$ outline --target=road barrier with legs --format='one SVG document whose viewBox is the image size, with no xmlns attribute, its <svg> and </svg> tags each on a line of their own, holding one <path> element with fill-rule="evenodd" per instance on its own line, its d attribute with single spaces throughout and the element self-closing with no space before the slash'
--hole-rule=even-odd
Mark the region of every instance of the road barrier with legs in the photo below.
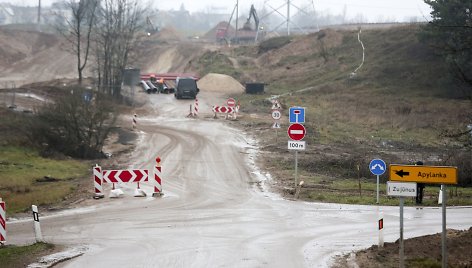
<svg viewBox="0 0 472 268">
<path fill-rule="evenodd" d="M 107 183 L 112 183 L 112 193 L 115 197 L 121 195 L 122 192 L 118 193 L 114 193 L 115 187 L 115 183 L 130 183 L 137 182 L 137 188 L 135 192 L 135 196 L 146 196 L 145 192 L 140 189 L 140 182 L 145 182 L 149 181 L 150 174 L 149 170 L 145 169 L 116 170 L 102 170 L 98 164 L 93 168 L 94 186 L 94 198 L 96 199 L 104 197 L 102 184 Z M 156 195 L 162 195 L 162 191 L 161 180 L 162 179 L 160 162 L 161 160 L 159 157 L 156 159 L 157 163 L 153 170 L 154 174 L 153 188 L 154 188 L 153 196 Z"/>
</svg>

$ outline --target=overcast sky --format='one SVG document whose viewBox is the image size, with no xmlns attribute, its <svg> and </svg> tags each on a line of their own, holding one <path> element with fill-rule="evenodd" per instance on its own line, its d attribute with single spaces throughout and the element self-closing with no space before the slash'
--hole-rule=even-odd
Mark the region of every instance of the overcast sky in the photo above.
<svg viewBox="0 0 472 268">
<path fill-rule="evenodd" d="M 381 21 L 409 21 L 410 17 L 429 18 L 430 8 L 422 0 L 328 0 L 290 0 L 295 5 L 291 7 L 291 14 L 295 13 L 296 7 L 301 7 L 305 6 L 314 7 L 316 11 L 327 12 L 333 15 L 342 14 L 345 9 L 347 19 L 356 17 L 360 14 L 370 22 Z M 152 1 L 146 0 L 142 1 L 153 3 L 154 7 L 164 10 L 172 9 L 177 10 L 183 4 L 186 9 L 192 12 L 199 11 L 219 13 L 231 13 L 236 5 L 237 0 L 156 0 Z M 239 0 L 240 10 L 240 14 L 242 15 L 247 13 L 251 4 L 255 4 L 256 10 L 261 10 L 264 6 L 268 10 L 276 9 L 287 3 L 287 0 Z M 39 0 L 0 0 L 0 3 L 9 3 L 27 6 L 34 6 L 38 4 Z M 49 5 L 57 0 L 41 0 L 42 5 Z M 285 15 L 287 12 L 287 7 L 282 7 L 279 11 Z"/>
</svg>

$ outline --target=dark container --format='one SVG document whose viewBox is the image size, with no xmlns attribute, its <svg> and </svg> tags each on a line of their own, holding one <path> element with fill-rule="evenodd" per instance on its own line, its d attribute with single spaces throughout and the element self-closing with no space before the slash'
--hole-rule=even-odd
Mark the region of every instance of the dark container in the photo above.
<svg viewBox="0 0 472 268">
<path fill-rule="evenodd" d="M 124 85 L 130 86 L 134 86 L 138 84 L 140 81 L 140 69 L 136 68 L 125 68 L 123 72 L 123 81 Z"/>
<path fill-rule="evenodd" d="M 246 85 L 245 89 L 247 94 L 260 94 L 264 93 L 264 89 L 265 83 L 246 83 Z"/>
</svg>

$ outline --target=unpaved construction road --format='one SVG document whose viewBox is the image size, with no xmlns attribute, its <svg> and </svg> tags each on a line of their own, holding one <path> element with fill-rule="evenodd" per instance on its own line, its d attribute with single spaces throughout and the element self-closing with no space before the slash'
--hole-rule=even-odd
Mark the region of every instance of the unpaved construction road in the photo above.
<svg viewBox="0 0 472 268">
<path fill-rule="evenodd" d="M 222 119 L 215 120 L 210 117 L 211 105 L 224 105 L 224 99 L 203 92 L 199 95 L 201 115 L 199 119 L 186 118 L 192 100 L 175 100 L 172 95 L 150 95 L 149 115 L 139 117 L 138 126 L 140 137 L 136 149 L 129 159 L 128 167 L 152 169 L 157 155 L 162 158 L 164 196 L 157 198 L 150 197 L 138 198 L 132 196 L 135 185 L 126 186 L 124 198 L 93 200 L 95 205 L 40 217 L 45 240 L 54 243 L 86 248 L 83 255 L 63 263 L 61 267 L 285 267 L 328 267 L 334 255 L 372 246 L 378 242 L 377 223 L 379 209 L 384 212 L 385 241 L 395 241 L 399 236 L 399 208 L 298 202 L 283 199 L 267 191 L 263 182 L 271 177 L 261 173 L 254 164 L 257 157 L 257 142 L 247 134 L 227 126 Z M 441 210 L 437 208 L 405 208 L 405 238 L 441 232 Z M 8 239 L 11 244 L 33 243 L 34 239 L 32 221 L 28 219 L 8 222 Z M 472 225 L 472 208 L 456 207 L 447 209 L 448 228 L 465 229 Z M 144 185 L 143 189 L 148 193 L 152 193 L 151 185 Z"/>
</svg>

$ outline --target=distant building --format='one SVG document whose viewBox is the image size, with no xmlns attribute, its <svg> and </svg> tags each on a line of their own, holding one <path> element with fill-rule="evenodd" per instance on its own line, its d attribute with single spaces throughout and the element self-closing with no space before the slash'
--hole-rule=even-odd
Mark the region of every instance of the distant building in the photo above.
<svg viewBox="0 0 472 268">
<path fill-rule="evenodd" d="M 26 6 L 28 7 L 21 6 L 17 6 L 7 3 L 0 3 L 0 25 L 13 24 L 26 24 L 37 23 L 38 19 L 38 8 L 34 7 Z M 61 22 L 65 23 L 65 18 L 70 18 L 70 10 L 66 9 L 64 5 L 59 3 L 55 3 L 48 7 L 41 7 L 41 17 L 40 22 L 43 24 L 56 24 Z"/>
</svg>

